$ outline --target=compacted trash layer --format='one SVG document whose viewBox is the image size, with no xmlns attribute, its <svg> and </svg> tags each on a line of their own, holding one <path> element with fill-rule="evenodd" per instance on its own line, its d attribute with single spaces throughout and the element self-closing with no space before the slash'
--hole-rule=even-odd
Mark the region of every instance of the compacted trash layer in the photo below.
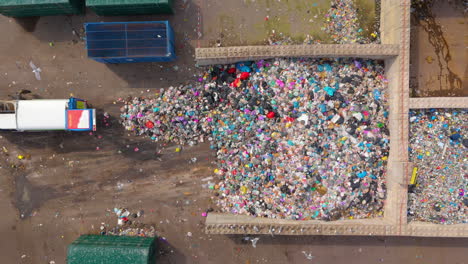
<svg viewBox="0 0 468 264">
<path fill-rule="evenodd" d="M 409 190 L 408 214 L 410 219 L 445 224 L 468 223 L 467 215 L 468 197 L 467 191 L 468 181 L 467 167 L 468 143 L 468 110 L 431 109 L 429 110 L 413 110 L 410 114 L 410 159 L 414 164 L 413 173 Z"/>
</svg>

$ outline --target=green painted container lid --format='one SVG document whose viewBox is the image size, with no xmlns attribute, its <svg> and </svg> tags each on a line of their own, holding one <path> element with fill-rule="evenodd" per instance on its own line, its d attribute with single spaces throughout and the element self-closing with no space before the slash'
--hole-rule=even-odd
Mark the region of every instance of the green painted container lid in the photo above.
<svg viewBox="0 0 468 264">
<path fill-rule="evenodd" d="M 91 8 L 96 14 L 104 16 L 111 15 L 128 15 L 151 14 L 173 14 L 173 0 L 87 0 L 86 3 L 87 7 Z"/>
<path fill-rule="evenodd" d="M 112 236 L 94 235 L 82 235 L 68 246 L 67 260 L 67 264 L 144 264 L 155 264 L 156 254 L 156 239 L 147 237 Z"/>
<path fill-rule="evenodd" d="M 69 14 L 78 14 L 83 13 L 84 9 L 84 0 L 0 0 L 0 13 L 7 16 L 19 17 L 34 16 L 62 15 Z"/>
</svg>

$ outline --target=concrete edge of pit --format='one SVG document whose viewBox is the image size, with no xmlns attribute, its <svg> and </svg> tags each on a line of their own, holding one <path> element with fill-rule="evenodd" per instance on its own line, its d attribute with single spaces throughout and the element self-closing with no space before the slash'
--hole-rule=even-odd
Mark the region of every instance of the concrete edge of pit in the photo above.
<svg viewBox="0 0 468 264">
<path fill-rule="evenodd" d="M 389 225 L 383 218 L 370 219 L 344 220 L 329 222 L 315 220 L 301 221 L 279 219 L 259 218 L 242 215 L 237 215 L 218 213 L 210 213 L 207 217 L 205 224 L 205 232 L 208 234 L 258 234 L 281 235 L 347 235 L 370 236 L 380 236 L 393 235 L 397 230 L 396 226 Z"/>
<path fill-rule="evenodd" d="M 300 221 L 277 219 L 258 218 L 242 215 L 237 215 L 218 213 L 210 213 L 207 217 L 205 224 L 205 234 L 211 234 L 234 235 L 323 235 L 368 236 L 399 236 L 422 237 L 451 237 L 468 238 L 468 225 L 464 224 L 450 225 L 443 225 L 420 222 L 413 222 L 403 225 L 391 224 L 382 218 L 357 220 L 343 220 L 332 222 L 326 222 L 314 220 L 304 221 Z"/>
<path fill-rule="evenodd" d="M 403 231 L 407 236 L 428 237 L 443 237 L 464 238 L 468 238 L 468 224 L 459 224 L 447 225 L 430 223 L 415 221 L 409 223 L 405 226 Z"/>
<path fill-rule="evenodd" d="M 291 45 L 283 46 L 279 45 L 275 46 L 240 46 L 230 47 L 208 48 L 197 48 L 195 51 L 195 58 L 198 65 L 228 64 L 242 61 L 246 61 L 277 58 L 279 57 L 298 58 L 336 58 L 353 57 L 375 59 L 385 59 L 399 55 L 399 45 L 395 44 L 321 44 L 319 45 Z"/>
<path fill-rule="evenodd" d="M 464 109 L 468 109 L 468 97 L 425 97 L 423 98 L 410 98 L 409 105 L 409 109 L 420 109 L 439 108 L 454 109 L 459 108 Z"/>
</svg>

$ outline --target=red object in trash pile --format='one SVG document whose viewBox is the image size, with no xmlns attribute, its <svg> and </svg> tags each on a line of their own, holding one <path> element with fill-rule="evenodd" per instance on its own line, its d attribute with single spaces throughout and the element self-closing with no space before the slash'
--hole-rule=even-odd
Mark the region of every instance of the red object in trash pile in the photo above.
<svg viewBox="0 0 468 264">
<path fill-rule="evenodd" d="M 271 119 L 272 118 L 276 117 L 275 116 L 275 113 L 271 111 L 269 112 L 268 112 L 266 116 Z"/>
<path fill-rule="evenodd" d="M 249 78 L 250 74 L 251 73 L 246 72 L 242 72 L 240 75 L 240 79 L 243 80 L 245 80 Z"/>
<path fill-rule="evenodd" d="M 146 127 L 151 129 L 152 128 L 154 127 L 154 123 L 151 121 L 147 121 L 145 124 Z"/>
</svg>

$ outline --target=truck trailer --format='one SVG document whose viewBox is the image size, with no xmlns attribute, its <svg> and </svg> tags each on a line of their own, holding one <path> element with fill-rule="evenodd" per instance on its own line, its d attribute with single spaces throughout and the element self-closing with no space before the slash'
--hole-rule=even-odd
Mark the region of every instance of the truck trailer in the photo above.
<svg viewBox="0 0 468 264">
<path fill-rule="evenodd" d="M 43 131 L 56 130 L 79 131 L 96 131 L 96 113 L 95 109 L 89 109 L 86 100 L 72 97 L 68 99 L 45 99 L 23 100 L 0 100 L 0 130 L 27 131 Z"/>
</svg>

